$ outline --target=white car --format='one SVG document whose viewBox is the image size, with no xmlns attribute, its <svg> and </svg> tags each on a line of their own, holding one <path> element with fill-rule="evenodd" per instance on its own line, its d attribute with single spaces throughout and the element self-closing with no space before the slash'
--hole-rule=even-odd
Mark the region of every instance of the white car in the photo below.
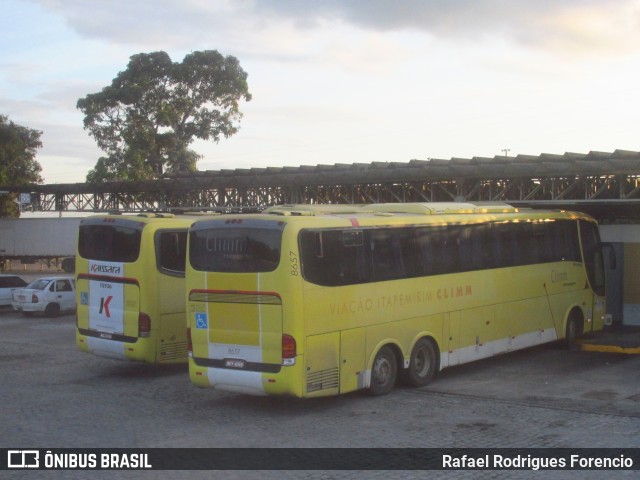
<svg viewBox="0 0 640 480">
<path fill-rule="evenodd" d="M 45 277 L 33 281 L 24 288 L 14 290 L 11 304 L 14 310 L 21 312 L 23 315 L 28 316 L 35 312 L 43 312 L 48 316 L 56 317 L 61 311 L 74 311 L 76 307 L 75 292 L 75 282 L 73 278 L 67 277 Z"/>
<path fill-rule="evenodd" d="M 15 289 L 24 287 L 28 284 L 22 278 L 16 275 L 4 274 L 0 274 L 0 306 L 10 306 L 12 301 L 12 294 Z"/>
</svg>

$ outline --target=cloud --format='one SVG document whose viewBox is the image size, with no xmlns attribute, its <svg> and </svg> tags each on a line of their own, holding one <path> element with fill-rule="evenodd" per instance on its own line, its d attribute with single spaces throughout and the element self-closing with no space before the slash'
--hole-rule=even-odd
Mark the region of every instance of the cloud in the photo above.
<svg viewBox="0 0 640 480">
<path fill-rule="evenodd" d="M 609 0 L 448 0 L 444 1 L 386 0 L 330 0 L 303 2 L 296 0 L 282 0 L 270 2 L 252 0 L 253 9 L 260 14 L 274 18 L 288 18 L 302 28 L 320 27 L 323 21 L 341 22 L 365 29 L 384 32 L 410 30 L 427 33 L 435 37 L 451 40 L 475 40 L 479 37 L 498 37 L 527 46 L 544 49 L 586 50 L 623 49 L 633 44 L 632 39 L 638 40 L 638 24 L 640 20 L 640 6 L 638 0 L 626 0 L 613 3 Z"/>
<path fill-rule="evenodd" d="M 337 25 L 354 26 L 360 29 L 380 32 L 415 31 L 451 41 L 501 38 L 530 47 L 545 49 L 589 50 L 594 49 L 620 49 L 638 39 L 637 26 L 640 16 L 640 7 L 637 0 L 624 0 L 613 3 L 609 0 L 448 0 L 444 1 L 386 0 L 325 0 L 319 1 L 279 0 L 275 1 L 243 0 L 208 2 L 204 0 L 159 0 L 147 1 L 113 0 L 108 2 L 79 0 L 34 0 L 50 10 L 62 14 L 70 27 L 86 38 L 103 38 L 115 43 L 126 43 L 155 48 L 193 48 L 193 44 L 217 38 L 245 53 L 244 48 L 251 49 L 256 36 L 278 29 L 291 28 L 298 31 L 309 32 Z M 263 35 L 263 42 L 273 42 L 273 35 Z"/>
<path fill-rule="evenodd" d="M 233 35 L 233 30 L 242 29 L 245 22 L 239 8 L 230 8 L 230 3 L 225 1 L 208 2 L 197 0 L 185 0 L 178 2 L 171 0 L 136 1 L 124 0 L 99 1 L 71 0 L 33 0 L 52 12 L 64 16 L 68 26 L 84 38 L 105 39 L 112 43 L 121 44 L 132 44 L 157 50 L 171 46 L 175 48 L 190 48 L 197 38 L 205 40 L 222 32 L 226 35 Z"/>
</svg>

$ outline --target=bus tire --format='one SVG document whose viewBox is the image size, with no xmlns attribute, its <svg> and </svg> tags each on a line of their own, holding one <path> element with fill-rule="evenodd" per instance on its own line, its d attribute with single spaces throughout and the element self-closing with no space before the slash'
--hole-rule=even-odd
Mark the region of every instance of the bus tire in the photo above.
<svg viewBox="0 0 640 480">
<path fill-rule="evenodd" d="M 387 345 L 380 349 L 375 358 L 372 366 L 370 383 L 368 391 L 371 395 L 383 395 L 389 393 L 393 388 L 397 379 L 398 366 L 396 357 L 391 347 Z"/>
<path fill-rule="evenodd" d="M 60 305 L 56 303 L 51 303 L 46 306 L 45 311 L 45 315 L 49 317 L 56 317 L 59 315 L 60 311 Z"/>
<path fill-rule="evenodd" d="M 436 348 L 433 342 L 427 338 L 421 338 L 415 345 L 412 351 L 410 360 L 409 367 L 401 372 L 403 383 L 409 387 L 418 388 L 426 386 L 433 378 L 435 374 L 437 365 L 436 354 Z"/>
<path fill-rule="evenodd" d="M 566 327 L 565 338 L 565 345 L 568 349 L 573 350 L 577 348 L 576 339 L 583 335 L 584 326 L 584 322 L 580 313 L 574 310 L 571 313 L 567 321 Z"/>
</svg>

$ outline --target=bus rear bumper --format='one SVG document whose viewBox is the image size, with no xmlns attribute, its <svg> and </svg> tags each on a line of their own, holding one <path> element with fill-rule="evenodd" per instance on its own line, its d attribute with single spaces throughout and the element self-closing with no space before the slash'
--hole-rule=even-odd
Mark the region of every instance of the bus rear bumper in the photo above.
<svg viewBox="0 0 640 480">
<path fill-rule="evenodd" d="M 93 337 L 84 337 L 87 347 L 89 352 L 98 356 L 117 359 L 126 359 L 125 350 L 125 343 L 108 339 L 105 339 Z"/>
<path fill-rule="evenodd" d="M 220 390 L 257 396 L 272 395 L 284 395 L 302 397 L 302 392 L 295 389 L 296 382 L 294 380 L 300 371 L 298 365 L 283 368 L 277 373 L 269 373 L 234 369 L 203 366 L 199 365 L 190 356 L 189 361 L 189 375 L 192 383 L 199 387 L 216 389 Z"/>
<path fill-rule="evenodd" d="M 221 390 L 252 395 L 268 395 L 263 386 L 263 372 L 246 371 L 213 367 L 199 366 L 190 357 L 189 362 L 189 371 L 191 382 L 200 387 L 210 387 Z"/>
</svg>

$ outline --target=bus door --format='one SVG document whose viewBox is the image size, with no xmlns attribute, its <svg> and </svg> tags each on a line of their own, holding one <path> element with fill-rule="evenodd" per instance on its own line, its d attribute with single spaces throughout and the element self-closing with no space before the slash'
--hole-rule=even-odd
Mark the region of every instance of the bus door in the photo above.
<svg viewBox="0 0 640 480">
<path fill-rule="evenodd" d="M 583 261 L 586 269 L 589 285 L 594 293 L 590 307 L 587 312 L 587 316 L 584 328 L 585 332 L 602 328 L 602 320 L 606 314 L 605 295 L 605 272 L 603 251 L 599 235 L 598 229 L 596 224 L 582 219 L 579 223 L 580 231 L 580 242 L 582 247 Z"/>
</svg>

